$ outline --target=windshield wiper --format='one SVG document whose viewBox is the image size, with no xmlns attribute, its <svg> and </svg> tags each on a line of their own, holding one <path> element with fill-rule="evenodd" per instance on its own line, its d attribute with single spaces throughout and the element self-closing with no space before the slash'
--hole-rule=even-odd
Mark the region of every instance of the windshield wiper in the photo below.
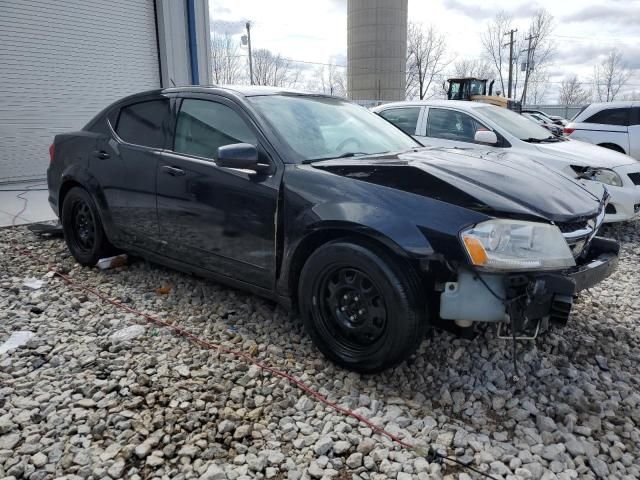
<svg viewBox="0 0 640 480">
<path fill-rule="evenodd" d="M 322 157 L 318 158 L 306 159 L 301 162 L 303 164 L 309 164 L 326 160 L 345 158 L 359 156 L 368 156 L 382 154 L 387 152 L 368 153 L 366 152 L 346 152 L 342 154 L 337 156 Z"/>
<path fill-rule="evenodd" d="M 523 141 L 530 143 L 548 143 L 557 142 L 561 140 L 557 137 L 553 136 L 548 136 L 550 137 L 543 138 L 543 139 L 532 137 L 525 139 L 520 139 Z"/>
</svg>

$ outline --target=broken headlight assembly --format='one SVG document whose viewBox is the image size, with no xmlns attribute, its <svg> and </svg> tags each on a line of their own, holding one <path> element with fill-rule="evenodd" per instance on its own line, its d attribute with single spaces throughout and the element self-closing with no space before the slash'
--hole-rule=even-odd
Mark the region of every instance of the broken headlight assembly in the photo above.
<svg viewBox="0 0 640 480">
<path fill-rule="evenodd" d="M 623 186 L 622 178 L 613 170 L 605 168 L 583 167 L 572 165 L 572 169 L 578 174 L 576 178 L 600 182 L 606 185 L 619 187 Z"/>
<path fill-rule="evenodd" d="M 501 219 L 496 219 L 480 223 L 461 232 L 460 236 L 471 263 L 482 270 L 495 271 L 557 270 L 575 266 L 575 260 L 565 239 L 557 226 L 535 222 Z"/>
</svg>

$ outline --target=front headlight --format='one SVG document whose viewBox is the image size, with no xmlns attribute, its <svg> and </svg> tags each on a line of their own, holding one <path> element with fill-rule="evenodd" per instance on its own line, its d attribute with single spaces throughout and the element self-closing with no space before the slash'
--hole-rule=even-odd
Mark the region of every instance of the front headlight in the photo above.
<svg viewBox="0 0 640 480">
<path fill-rule="evenodd" d="M 604 184 L 619 187 L 623 186 L 622 177 L 614 171 L 610 169 L 604 168 L 586 167 L 572 166 L 572 169 L 578 174 L 578 178 L 600 182 Z"/>
<path fill-rule="evenodd" d="M 592 178 L 593 180 L 601 182 L 605 184 L 619 187 L 623 185 L 622 180 L 619 174 L 612 170 L 608 169 L 595 169 Z"/>
<path fill-rule="evenodd" d="M 513 271 L 532 270 L 556 270 L 575 266 L 575 261 L 567 243 L 557 226 L 535 222 L 501 219 L 497 219 L 483 222 L 461 232 L 461 239 L 472 263 L 476 266 L 488 270 L 509 270 Z"/>
</svg>

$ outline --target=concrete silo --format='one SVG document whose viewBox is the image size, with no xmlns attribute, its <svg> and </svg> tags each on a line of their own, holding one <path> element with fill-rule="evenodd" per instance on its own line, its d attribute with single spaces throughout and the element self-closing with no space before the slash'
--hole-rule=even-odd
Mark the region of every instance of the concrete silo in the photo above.
<svg viewBox="0 0 640 480">
<path fill-rule="evenodd" d="M 348 0 L 348 59 L 347 63 L 348 97 L 353 100 L 381 100 L 396 101 L 405 99 L 407 28 L 407 8 L 408 0 Z"/>
</svg>

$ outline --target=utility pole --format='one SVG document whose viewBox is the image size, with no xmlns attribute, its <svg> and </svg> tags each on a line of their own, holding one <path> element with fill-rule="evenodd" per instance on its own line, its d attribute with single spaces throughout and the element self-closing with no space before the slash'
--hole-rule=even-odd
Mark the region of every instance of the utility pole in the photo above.
<svg viewBox="0 0 640 480">
<path fill-rule="evenodd" d="M 524 39 L 528 41 L 528 47 L 525 51 L 527 52 L 527 57 L 525 71 L 525 80 L 523 89 L 522 100 L 521 99 L 522 106 L 525 106 L 526 104 L 527 89 L 530 71 L 531 70 L 530 66 L 532 59 L 531 54 L 532 52 L 531 41 L 539 36 L 535 35 L 530 35 Z"/>
<path fill-rule="evenodd" d="M 247 37 L 248 49 L 249 69 L 250 79 L 250 84 L 253 85 L 254 83 L 253 71 L 252 58 L 251 41 L 250 30 L 250 26 L 251 26 L 249 21 L 247 21 L 246 24 Z"/>
<path fill-rule="evenodd" d="M 510 35 L 510 41 L 502 46 L 504 47 L 510 45 L 509 61 L 509 68 L 508 89 L 508 93 L 507 97 L 511 99 L 512 91 L 512 83 L 513 61 L 513 57 L 514 37 L 514 33 L 517 32 L 517 29 L 511 29 L 510 32 L 505 33 L 504 36 Z"/>
</svg>

